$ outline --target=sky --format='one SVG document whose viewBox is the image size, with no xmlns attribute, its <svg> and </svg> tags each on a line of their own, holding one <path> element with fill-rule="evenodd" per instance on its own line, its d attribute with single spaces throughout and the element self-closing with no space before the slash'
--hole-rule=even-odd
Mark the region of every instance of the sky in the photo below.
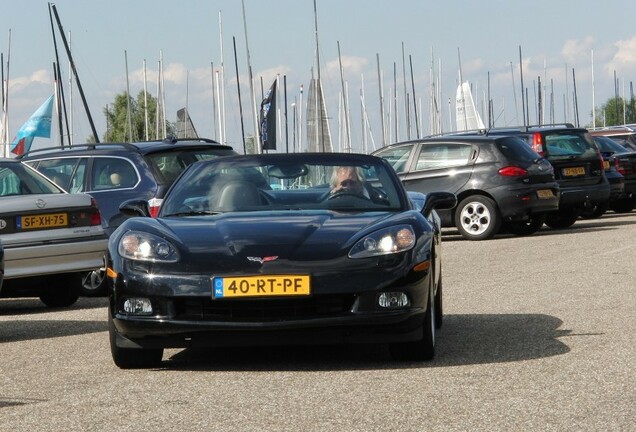
<svg viewBox="0 0 636 432">
<path fill-rule="evenodd" d="M 487 124 L 487 99 L 492 101 L 495 126 L 523 125 L 523 112 L 526 108 L 531 124 L 539 123 L 539 93 L 543 101 L 543 122 L 572 122 L 592 126 L 592 112 L 616 94 L 630 98 L 632 81 L 636 80 L 636 29 L 621 18 L 636 15 L 634 0 L 591 1 L 587 0 L 536 0 L 529 2 L 502 0 L 463 1 L 367 0 L 316 0 L 317 34 L 315 30 L 314 0 L 84 0 L 57 0 L 55 6 L 71 49 L 77 72 L 98 135 L 102 138 L 107 129 L 103 109 L 128 88 L 134 97 L 145 87 L 151 95 L 157 96 L 158 67 L 161 57 L 167 120 L 176 121 L 176 111 L 186 106 L 199 136 L 222 140 L 242 153 L 244 136 L 254 135 L 253 99 L 259 106 L 264 94 L 278 76 L 281 88 L 286 82 L 287 114 L 285 122 L 284 90 L 278 95 L 281 112 L 277 151 L 303 151 L 302 127 L 309 83 L 315 70 L 317 45 L 334 150 L 345 148 L 341 95 L 345 87 L 352 151 L 369 152 L 386 144 L 429 134 L 431 82 L 436 84 L 443 131 L 455 130 L 455 96 L 459 78 L 470 83 L 477 108 Z M 0 16 L 0 50 L 4 55 L 4 74 L 8 81 L 8 111 L 10 141 L 27 118 L 53 93 L 53 64 L 56 60 L 47 0 L 3 0 Z M 59 59 L 74 143 L 82 143 L 92 134 L 58 29 L 55 23 Z M 223 65 L 225 135 L 218 122 L 218 96 L 212 81 Z M 60 145 L 55 120 L 51 139 L 36 138 L 34 148 Z M 248 63 L 254 79 L 254 99 L 250 93 Z M 528 106 L 522 105 L 522 75 Z M 411 128 L 407 129 L 407 93 Z M 237 65 L 241 94 L 240 106 L 237 87 Z M 417 110 L 419 126 L 413 118 Z"/>
</svg>

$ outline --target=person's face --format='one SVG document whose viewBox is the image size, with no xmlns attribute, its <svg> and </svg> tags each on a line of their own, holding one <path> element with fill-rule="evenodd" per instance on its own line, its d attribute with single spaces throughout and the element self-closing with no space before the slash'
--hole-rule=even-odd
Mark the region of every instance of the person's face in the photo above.
<svg viewBox="0 0 636 432">
<path fill-rule="evenodd" d="M 361 183 L 358 180 L 354 170 L 350 168 L 340 168 L 337 173 L 338 184 L 337 185 L 336 190 L 360 190 L 362 187 Z"/>
</svg>

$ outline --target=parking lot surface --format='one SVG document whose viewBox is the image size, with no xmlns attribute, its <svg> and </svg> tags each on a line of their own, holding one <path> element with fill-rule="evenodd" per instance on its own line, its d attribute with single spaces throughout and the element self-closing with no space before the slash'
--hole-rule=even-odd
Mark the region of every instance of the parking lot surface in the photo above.
<svg viewBox="0 0 636 432">
<path fill-rule="evenodd" d="M 190 430 L 247 431 L 358 431 L 487 430 L 632 431 L 636 422 L 635 360 L 636 306 L 636 212 L 625 215 L 609 214 L 598 220 L 578 221 L 572 228 L 560 231 L 544 228 L 532 237 L 497 236 L 494 240 L 475 242 L 464 240 L 455 229 L 443 231 L 444 325 L 438 336 L 436 359 L 426 363 L 401 363 L 391 360 L 387 346 L 345 346 L 207 350 L 166 350 L 161 368 L 152 370 L 120 370 L 113 364 L 109 349 L 105 298 L 82 299 L 70 309 L 50 310 L 36 299 L 0 299 L 0 431 L 155 431 Z"/>
</svg>

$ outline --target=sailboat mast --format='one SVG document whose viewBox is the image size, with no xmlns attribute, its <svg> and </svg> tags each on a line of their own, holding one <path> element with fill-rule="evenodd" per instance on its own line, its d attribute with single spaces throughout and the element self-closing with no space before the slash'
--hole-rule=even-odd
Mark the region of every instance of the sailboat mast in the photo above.
<svg viewBox="0 0 636 432">
<path fill-rule="evenodd" d="M 523 78 L 523 74 L 522 55 L 521 46 L 519 46 L 519 50 L 520 72 L 521 91 L 522 99 L 522 112 L 523 116 L 524 126 L 527 126 L 526 115 L 526 106 L 524 96 L 525 89 L 524 88 Z"/>
<path fill-rule="evenodd" d="M 338 54 L 341 84 L 342 90 L 343 115 L 344 137 L 344 144 L 343 148 L 347 151 L 351 152 L 351 143 L 349 127 L 348 114 L 348 106 L 347 102 L 345 85 L 343 69 L 341 57 L 340 43 L 337 40 Z"/>
<path fill-rule="evenodd" d="M 50 7 L 54 13 L 61 37 L 63 42 L 72 67 L 73 73 L 76 79 L 76 82 L 85 110 L 96 143 L 99 143 L 99 138 L 84 94 L 74 61 L 73 60 L 64 32 L 55 4 L 50 4 Z"/>
<path fill-rule="evenodd" d="M 9 138 L 9 133 L 8 129 L 9 123 L 9 116 L 8 107 L 9 93 L 8 89 L 9 87 L 10 65 L 11 41 L 11 29 L 9 29 L 8 38 L 8 49 L 7 53 L 6 74 L 6 83 L 3 75 L 3 118 L 2 137 L 0 137 L 2 141 L 3 147 L 3 154 L 5 157 L 9 157 L 9 145 L 10 147 Z"/>
<path fill-rule="evenodd" d="M 253 75 L 249 48 L 245 8 L 244 0 L 241 0 L 244 29 L 248 71 L 248 75 L 252 105 L 252 114 L 254 126 L 254 132 L 255 152 L 259 155 L 262 151 L 262 145 L 259 130 L 257 109 L 256 106 L 256 97 L 254 88 Z"/>
<path fill-rule="evenodd" d="M 222 14 L 219 10 L 219 32 L 220 46 L 221 62 L 219 74 L 217 82 L 220 90 L 219 95 L 219 126 L 220 130 L 219 137 L 219 142 L 226 143 L 226 136 L 225 113 L 225 97 L 224 74 L 224 60 L 223 37 L 222 18 Z"/>
<path fill-rule="evenodd" d="M 381 125 L 382 139 L 382 146 L 386 146 L 386 139 L 385 118 L 384 105 L 382 83 L 382 79 L 380 65 L 380 60 L 379 53 L 376 53 L 377 68 L 378 80 L 378 85 L 380 108 Z"/>
<path fill-rule="evenodd" d="M 129 78 L 128 63 L 127 54 L 127 50 L 124 50 L 125 63 L 126 83 L 126 97 L 127 115 L 127 119 L 129 142 L 133 142 L 132 117 L 131 113 L 130 98 Z"/>
<path fill-rule="evenodd" d="M 146 74 L 147 70 L 146 65 L 146 58 L 143 61 L 143 74 L 144 96 L 144 138 L 147 142 L 149 139 L 149 132 L 148 134 L 149 126 L 148 112 L 147 89 L 147 78 Z"/>
</svg>

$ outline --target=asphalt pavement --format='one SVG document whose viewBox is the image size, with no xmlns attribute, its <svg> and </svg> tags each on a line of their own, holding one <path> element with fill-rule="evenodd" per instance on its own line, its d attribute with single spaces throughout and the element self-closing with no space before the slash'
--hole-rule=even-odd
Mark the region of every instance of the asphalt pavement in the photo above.
<svg viewBox="0 0 636 432">
<path fill-rule="evenodd" d="M 438 335 L 436 359 L 426 363 L 392 361 L 387 346 L 251 348 L 215 350 L 166 350 L 161 368 L 150 370 L 119 370 L 110 357 L 106 317 L 106 298 L 82 299 L 70 309 L 48 310 L 38 299 L 0 299 L 0 431 L 406 431 L 636 431 L 635 345 L 636 323 L 636 212 L 626 215 L 608 214 L 600 219 L 577 222 L 571 229 L 556 231 L 545 227 L 533 236 L 523 238 L 501 235 L 489 241 L 473 242 L 463 240 L 454 229 L 443 230 L 444 325 Z"/>
</svg>

